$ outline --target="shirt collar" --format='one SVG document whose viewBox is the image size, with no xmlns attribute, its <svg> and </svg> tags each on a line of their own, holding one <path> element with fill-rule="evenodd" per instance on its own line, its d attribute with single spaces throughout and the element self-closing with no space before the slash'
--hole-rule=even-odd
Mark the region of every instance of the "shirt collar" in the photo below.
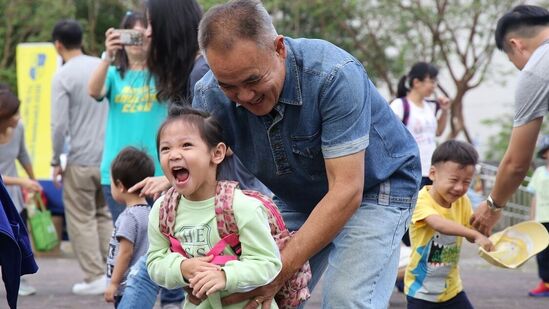
<svg viewBox="0 0 549 309">
<path fill-rule="evenodd" d="M 280 95 L 278 102 L 291 105 L 302 105 L 301 87 L 298 69 L 296 59 L 291 47 L 288 43 L 286 38 L 284 44 L 285 42 L 286 51 L 287 55 L 285 63 L 286 68 L 285 79 L 283 89 Z"/>
</svg>

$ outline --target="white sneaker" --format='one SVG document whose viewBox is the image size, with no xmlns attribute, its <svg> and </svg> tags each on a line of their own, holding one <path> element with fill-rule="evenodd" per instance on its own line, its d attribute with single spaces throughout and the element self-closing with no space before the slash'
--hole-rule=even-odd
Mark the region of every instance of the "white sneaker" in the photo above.
<svg viewBox="0 0 549 309">
<path fill-rule="evenodd" d="M 104 293 L 106 289 L 107 282 L 105 277 L 103 276 L 102 276 L 97 279 L 88 283 L 86 282 L 82 282 L 74 284 L 72 288 L 72 292 L 75 294 L 80 295 L 99 295 Z"/>
<path fill-rule="evenodd" d="M 36 289 L 32 286 L 27 283 L 23 280 L 21 280 L 20 283 L 20 285 L 18 293 L 19 296 L 28 296 L 36 293 Z"/>
</svg>

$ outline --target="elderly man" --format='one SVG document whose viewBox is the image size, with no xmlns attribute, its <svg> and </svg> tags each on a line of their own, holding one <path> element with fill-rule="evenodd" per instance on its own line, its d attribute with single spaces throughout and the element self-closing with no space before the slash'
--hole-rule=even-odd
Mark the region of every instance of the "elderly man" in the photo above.
<svg viewBox="0 0 549 309">
<path fill-rule="evenodd" d="M 396 277 L 400 240 L 409 222 L 421 176 L 417 145 L 406 129 L 395 116 L 369 79 L 361 63 L 342 49 L 322 40 L 292 39 L 278 35 L 266 10 L 258 0 L 238 0 L 212 8 L 204 16 L 199 27 L 199 44 L 212 70 L 196 85 L 193 106 L 213 113 L 223 123 L 227 142 L 249 171 L 273 191 L 288 227 L 298 231 L 282 252 L 283 269 L 276 280 L 269 285 L 242 295 L 234 295 L 223 302 L 232 303 L 250 298 L 250 307 L 263 303 L 263 308 L 268 308 L 273 296 L 281 286 L 305 261 L 310 259 L 313 275 L 312 289 L 325 270 L 325 280 L 330 283 L 324 291 L 323 308 L 386 308 Z"/>
</svg>

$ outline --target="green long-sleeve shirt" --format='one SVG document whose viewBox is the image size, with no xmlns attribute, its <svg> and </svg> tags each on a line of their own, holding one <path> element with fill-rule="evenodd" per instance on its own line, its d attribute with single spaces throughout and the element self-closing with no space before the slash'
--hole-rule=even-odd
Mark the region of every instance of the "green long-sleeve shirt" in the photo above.
<svg viewBox="0 0 549 309">
<path fill-rule="evenodd" d="M 184 308 L 221 308 L 220 298 L 236 292 L 245 292 L 270 283 L 278 274 L 282 267 L 279 250 L 270 233 L 266 215 L 266 210 L 257 199 L 246 196 L 239 190 L 235 190 L 233 208 L 240 238 L 242 252 L 238 261 L 230 261 L 223 267 L 227 280 L 225 290 L 212 295 L 197 307 L 186 301 Z M 180 242 L 185 251 L 192 257 L 203 256 L 220 240 L 215 214 L 214 197 L 203 201 L 190 201 L 182 197 L 177 212 L 174 231 L 175 236 Z M 149 220 L 148 236 L 150 241 L 147 262 L 148 271 L 153 281 L 164 287 L 169 288 L 185 287 L 188 283 L 183 277 L 180 269 L 180 265 L 184 257 L 177 253 L 170 252 L 168 240 L 159 232 L 159 209 L 162 202 L 161 197 L 152 208 Z M 248 302 L 244 302 L 224 308 L 242 308 Z M 236 255 L 228 246 L 224 253 L 230 255 Z M 271 308 L 278 308 L 273 300 Z"/>
</svg>

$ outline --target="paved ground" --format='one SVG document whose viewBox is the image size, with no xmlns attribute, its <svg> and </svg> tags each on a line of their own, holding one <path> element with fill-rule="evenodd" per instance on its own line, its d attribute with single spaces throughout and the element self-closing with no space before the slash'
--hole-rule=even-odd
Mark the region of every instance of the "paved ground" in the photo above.
<svg viewBox="0 0 549 309">
<path fill-rule="evenodd" d="M 536 309 L 549 308 L 549 298 L 535 299 L 527 296 L 527 291 L 537 283 L 536 268 L 535 260 L 531 260 L 521 268 L 517 270 L 504 270 L 490 265 L 476 255 L 475 247 L 465 243 L 462 255 L 461 273 L 466 291 L 475 308 L 482 309 L 512 309 L 519 308 Z M 19 298 L 19 308 L 25 309 L 44 308 L 67 308 L 84 309 L 91 308 L 95 309 L 112 308 L 112 306 L 105 303 L 101 296 L 74 296 L 70 291 L 72 284 L 81 280 L 82 274 L 75 259 L 70 257 L 39 257 L 38 262 L 40 266 L 39 274 L 28 276 L 27 280 L 38 289 L 38 294 Z M 390 308 L 406 308 L 406 303 L 403 295 L 395 292 L 391 299 Z M 316 289 L 306 308 L 311 309 L 320 308 L 320 289 Z M 0 308 L 7 308 L 4 290 L 0 288 Z"/>
</svg>

